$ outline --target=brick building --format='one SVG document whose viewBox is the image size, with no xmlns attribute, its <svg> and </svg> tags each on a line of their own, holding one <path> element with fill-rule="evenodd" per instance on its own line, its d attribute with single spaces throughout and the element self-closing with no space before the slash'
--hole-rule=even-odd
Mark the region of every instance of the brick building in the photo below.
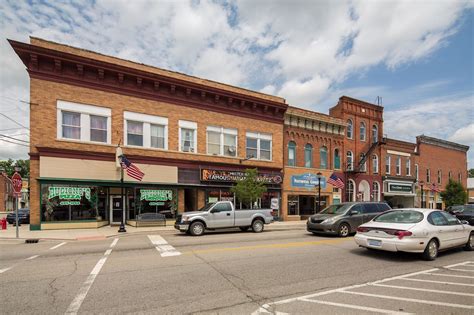
<svg viewBox="0 0 474 315">
<path fill-rule="evenodd" d="M 377 201 L 382 200 L 382 185 L 381 166 L 383 137 L 383 107 L 345 96 L 341 96 L 336 106 L 332 107 L 329 111 L 330 116 L 340 119 L 347 124 L 344 141 L 343 165 L 342 172 L 338 175 L 345 180 L 345 189 L 343 196 L 343 201 Z"/>
<path fill-rule="evenodd" d="M 0 212 L 5 212 L 12 211 L 14 205 L 13 188 L 11 180 L 7 178 L 5 174 L 0 174 Z"/>
<path fill-rule="evenodd" d="M 293 107 L 289 107 L 285 115 L 284 137 L 283 141 L 286 151 L 284 155 L 284 176 L 282 200 L 282 217 L 286 220 L 299 220 L 317 212 L 318 206 L 322 209 L 331 203 L 340 203 L 342 199 L 340 190 L 325 182 L 334 170 L 341 173 L 344 138 L 346 123 L 342 120 L 318 113 Z M 319 191 L 317 185 L 321 184 L 321 196 L 320 204 L 318 204 Z"/>
<path fill-rule="evenodd" d="M 31 37 L 30 44 L 10 41 L 11 45 L 27 68 L 30 78 L 30 160 L 30 191 L 31 229 L 94 227 L 121 222 L 123 206 L 127 220 L 132 224 L 137 214 L 145 212 L 159 212 L 173 218 L 176 213 L 199 208 L 209 201 L 220 200 L 235 200 L 230 188 L 246 168 L 258 168 L 260 178 L 267 184 L 268 191 L 258 202 L 261 207 L 270 207 L 271 198 L 280 198 L 283 163 L 283 120 L 287 106 L 284 99 L 227 85 L 124 60 Z M 121 199 L 120 171 L 116 162 L 116 150 L 119 143 L 126 157 L 146 173 L 141 183 L 125 175 L 125 200 Z"/>
</svg>

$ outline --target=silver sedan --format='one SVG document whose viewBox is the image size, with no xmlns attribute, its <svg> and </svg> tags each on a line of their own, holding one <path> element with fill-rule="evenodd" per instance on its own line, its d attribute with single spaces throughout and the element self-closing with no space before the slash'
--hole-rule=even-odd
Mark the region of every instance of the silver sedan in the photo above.
<svg viewBox="0 0 474 315">
<path fill-rule="evenodd" d="M 435 260 L 439 251 L 457 247 L 463 247 L 469 251 L 474 250 L 474 227 L 469 225 L 467 222 L 462 222 L 447 212 L 435 209 L 414 209 L 400 209 L 388 211 L 376 217 L 371 221 L 362 225 L 357 229 L 357 233 L 354 238 L 355 242 L 360 246 L 365 248 L 389 251 L 395 252 L 399 251 L 403 252 L 422 253 L 424 260 Z"/>
</svg>

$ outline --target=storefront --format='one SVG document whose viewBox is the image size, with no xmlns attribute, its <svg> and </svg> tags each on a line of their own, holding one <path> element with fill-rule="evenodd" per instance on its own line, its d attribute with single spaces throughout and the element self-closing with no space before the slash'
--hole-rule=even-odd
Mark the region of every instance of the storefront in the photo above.
<svg viewBox="0 0 474 315">
<path fill-rule="evenodd" d="M 392 180 L 385 180 L 383 183 L 384 190 L 383 194 L 384 196 L 384 200 L 393 208 L 407 208 L 415 206 L 415 199 L 416 195 L 414 181 Z"/>
</svg>

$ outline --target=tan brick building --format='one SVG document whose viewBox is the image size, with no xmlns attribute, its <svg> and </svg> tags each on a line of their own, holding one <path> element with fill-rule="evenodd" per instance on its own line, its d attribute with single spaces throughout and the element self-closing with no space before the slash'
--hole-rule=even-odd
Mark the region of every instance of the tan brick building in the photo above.
<svg viewBox="0 0 474 315">
<path fill-rule="evenodd" d="M 261 178 L 268 184 L 268 192 L 258 201 L 260 206 L 269 207 L 272 198 L 280 198 L 283 162 L 283 119 L 287 107 L 285 99 L 127 61 L 31 37 L 31 44 L 9 41 L 27 68 L 30 78 L 30 134 L 31 181 L 30 186 L 31 229 L 94 227 L 120 222 L 123 203 L 127 219 L 132 223 L 138 213 L 159 212 L 171 218 L 177 213 L 198 208 L 208 201 L 228 199 L 236 201 L 229 188 L 246 168 L 258 168 Z M 119 144 L 129 160 L 136 164 L 146 175 L 141 183 L 125 175 L 125 200 L 121 200 L 120 170 L 116 162 L 116 149 Z"/>
</svg>

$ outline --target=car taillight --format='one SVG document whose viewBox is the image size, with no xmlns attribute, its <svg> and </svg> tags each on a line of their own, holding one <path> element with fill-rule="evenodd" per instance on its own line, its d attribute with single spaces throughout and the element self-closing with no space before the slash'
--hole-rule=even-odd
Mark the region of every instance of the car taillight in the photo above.
<svg viewBox="0 0 474 315">
<path fill-rule="evenodd" d="M 369 231 L 369 229 L 365 227 L 358 227 L 357 230 L 357 232 L 364 233 Z"/>
<path fill-rule="evenodd" d="M 413 233 L 409 231 L 405 231 L 401 230 L 400 231 L 396 231 L 395 234 L 400 240 L 404 238 L 403 237 L 407 236 L 411 236 L 412 234 Z"/>
</svg>

